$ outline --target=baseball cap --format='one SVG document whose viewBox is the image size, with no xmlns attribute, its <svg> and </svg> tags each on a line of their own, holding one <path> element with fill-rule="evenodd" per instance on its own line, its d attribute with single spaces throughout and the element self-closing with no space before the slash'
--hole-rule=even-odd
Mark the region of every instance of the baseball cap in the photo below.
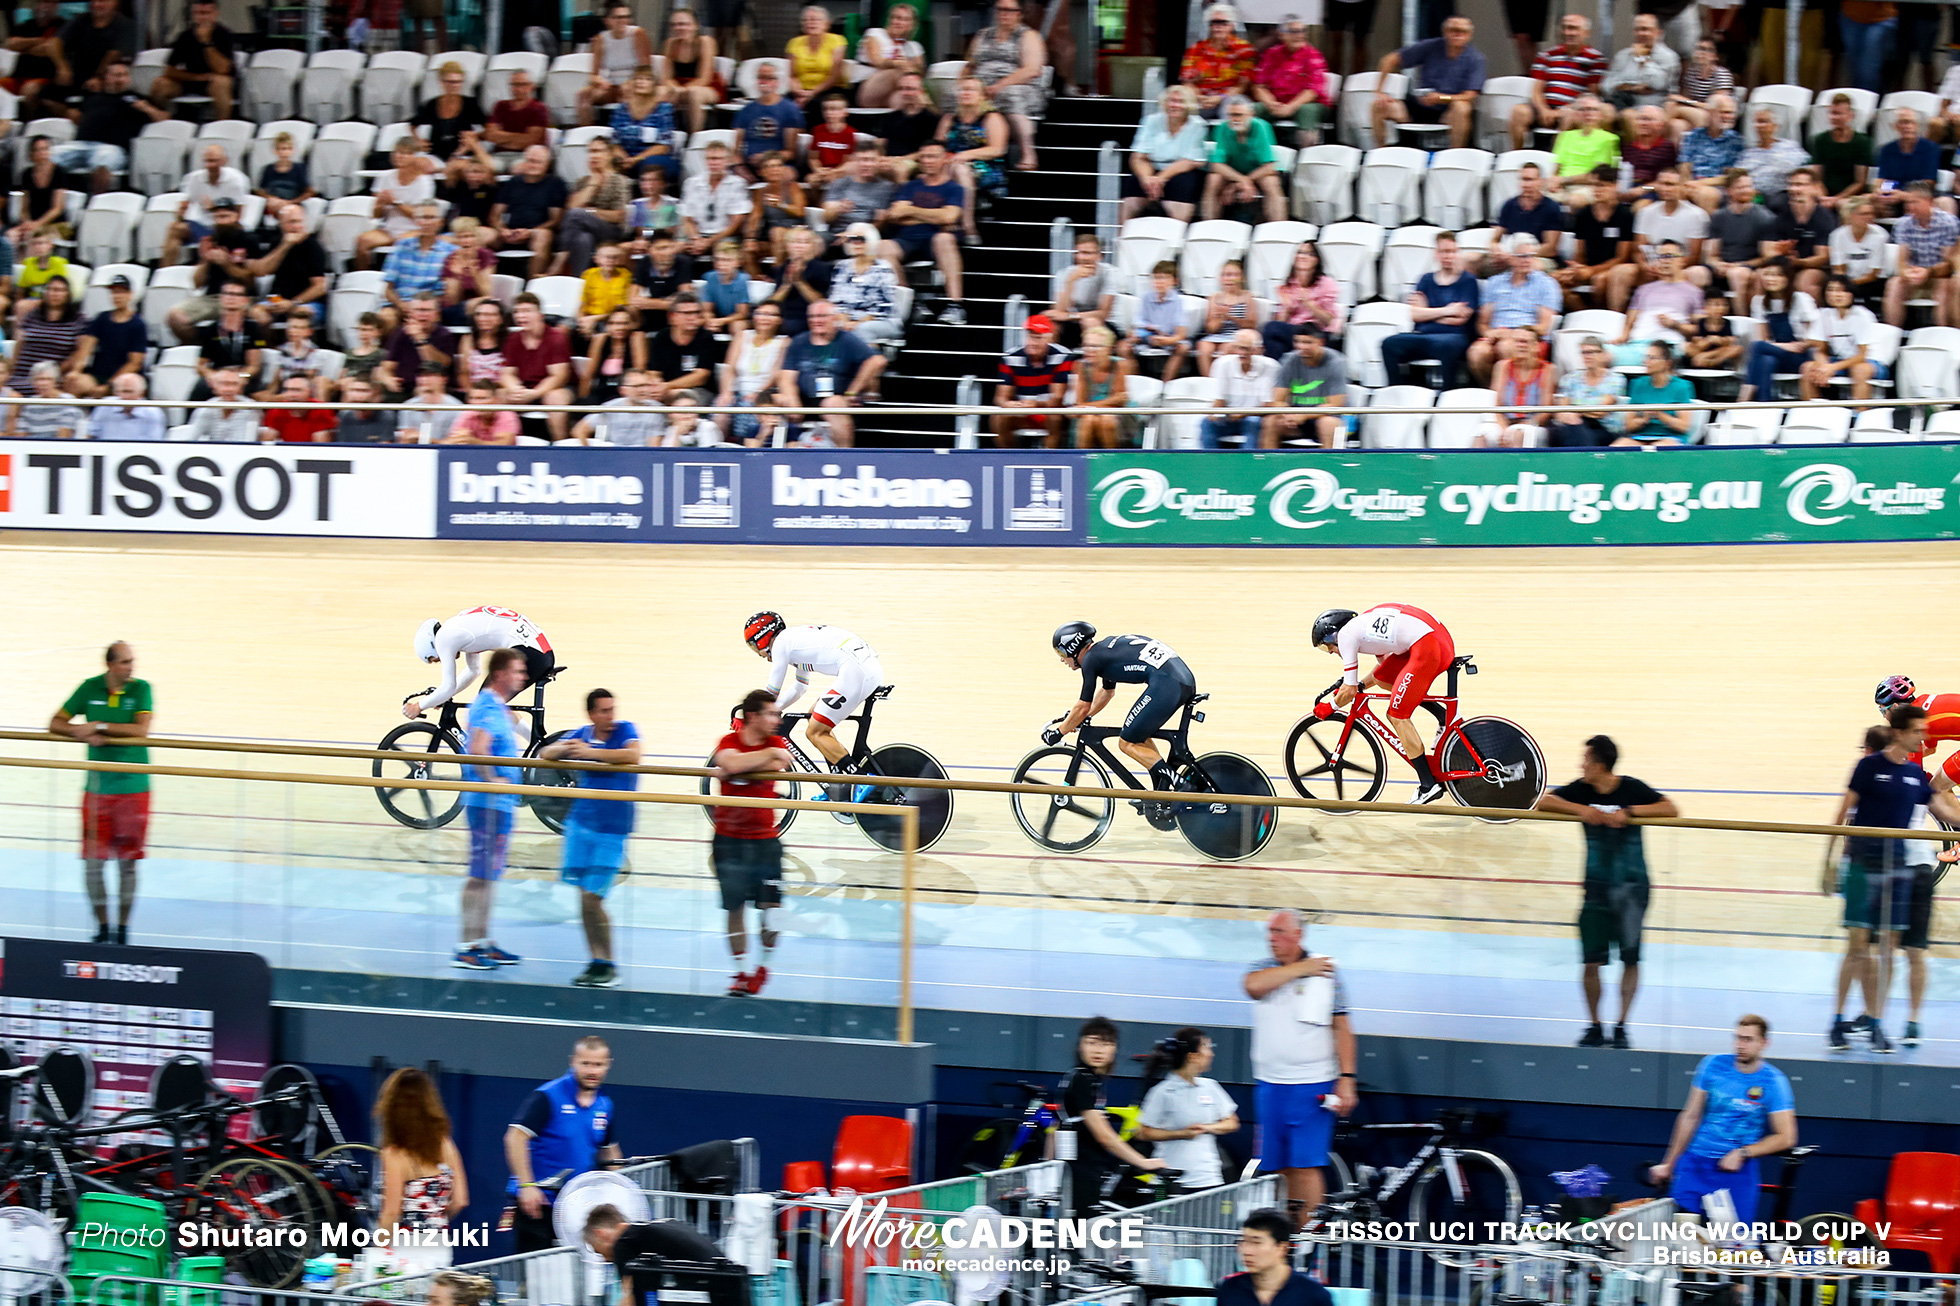
<svg viewBox="0 0 1960 1306">
<path fill-rule="evenodd" d="M 113 290 L 127 290 L 132 288 L 132 284 L 129 278 L 123 275 L 115 275 L 108 283 L 109 288 Z"/>
<path fill-rule="evenodd" d="M 1028 318 L 1025 325 L 1027 331 L 1053 335 L 1055 330 L 1054 324 L 1050 318 L 1044 314 L 1035 314 Z"/>
<path fill-rule="evenodd" d="M 214 212 L 221 209 L 237 210 L 241 207 L 237 201 L 228 197 L 219 196 L 212 200 L 209 207 Z"/>
</svg>

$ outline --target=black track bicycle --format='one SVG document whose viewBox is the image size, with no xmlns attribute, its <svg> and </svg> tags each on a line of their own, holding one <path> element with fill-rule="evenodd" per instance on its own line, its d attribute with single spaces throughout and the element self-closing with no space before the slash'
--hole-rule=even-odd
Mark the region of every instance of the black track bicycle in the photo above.
<svg viewBox="0 0 1960 1306">
<path fill-rule="evenodd" d="M 419 719 L 396 726 L 377 744 L 378 749 L 413 754 L 408 758 L 375 759 L 372 776 L 459 782 L 474 779 L 456 758 L 468 754 L 465 706 L 452 699 L 440 707 L 437 722 Z M 463 792 L 453 791 L 377 787 L 374 794 L 390 817 L 411 829 L 433 830 L 451 823 L 461 811 Z M 510 711 L 529 720 L 530 745 L 523 756 L 532 758 L 570 732 L 546 733 L 544 687 L 568 668 L 557 667 L 533 684 L 530 704 L 511 702 Z M 573 799 L 569 793 L 564 797 L 526 797 L 523 801 L 543 825 L 554 834 L 562 833 Z M 523 783 L 572 789 L 578 782 L 575 768 L 542 767 L 529 769 Z M 409 698 L 422 698 L 435 692 L 433 686 Z"/>
<path fill-rule="evenodd" d="M 1119 727 L 1081 723 L 1073 745 L 1045 746 L 1026 755 L 1012 776 L 1015 783 L 1110 789 L 1120 787 L 1143 790 L 1150 796 L 1131 801 L 1158 830 L 1178 829 L 1195 849 L 1214 860 L 1233 861 L 1252 857 L 1264 848 L 1276 828 L 1276 807 L 1206 801 L 1189 796 L 1208 794 L 1275 796 L 1274 786 L 1261 768 L 1244 756 L 1224 751 L 1195 756 L 1188 747 L 1188 728 L 1205 717 L 1197 709 L 1210 695 L 1198 694 L 1184 704 L 1177 726 L 1150 736 L 1166 743 L 1174 781 L 1171 791 L 1153 791 L 1147 777 L 1141 782 L 1107 744 L 1121 733 Z M 1079 794 L 1014 794 L 1010 797 L 1017 821 L 1031 840 L 1052 852 L 1077 853 L 1094 846 L 1106 835 L 1114 819 L 1119 799 Z"/>
<path fill-rule="evenodd" d="M 915 778 L 946 780 L 946 769 L 926 751 L 912 744 L 894 743 L 872 748 L 869 741 L 874 703 L 889 697 L 895 687 L 885 684 L 869 695 L 858 712 L 845 720 L 858 726 L 845 763 L 862 778 L 853 786 L 848 801 L 859 804 L 915 807 L 918 811 L 917 852 L 931 848 L 951 825 L 955 797 L 951 789 L 905 785 L 904 780 Z M 891 851 L 903 850 L 903 821 L 902 816 L 838 811 L 832 814 L 839 823 L 856 825 L 874 844 Z M 781 730 L 793 762 L 792 770 L 814 774 L 834 773 L 828 760 L 799 743 L 791 732 L 811 715 L 807 712 L 784 713 Z M 779 786 L 781 797 L 793 800 L 822 800 L 826 787 L 815 782 L 793 781 Z M 784 834 L 804 809 L 780 809 L 778 835 Z M 701 793 L 711 794 L 716 782 L 711 777 L 701 780 Z M 731 714 L 739 730 L 739 711 Z M 702 809 L 711 821 L 713 808 Z"/>
</svg>

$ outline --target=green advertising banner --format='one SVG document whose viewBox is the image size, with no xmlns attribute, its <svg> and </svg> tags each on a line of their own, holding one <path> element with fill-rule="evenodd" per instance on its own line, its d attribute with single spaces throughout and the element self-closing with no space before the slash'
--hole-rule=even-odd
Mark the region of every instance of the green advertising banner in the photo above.
<svg viewBox="0 0 1960 1306">
<path fill-rule="evenodd" d="M 1614 450 L 1324 453 L 1114 452 L 1089 455 L 1087 522 L 1090 544 L 1387 546 L 1626 545 L 1950 539 L 1960 534 L 1954 487 L 1960 480 L 1960 444 Z"/>
</svg>

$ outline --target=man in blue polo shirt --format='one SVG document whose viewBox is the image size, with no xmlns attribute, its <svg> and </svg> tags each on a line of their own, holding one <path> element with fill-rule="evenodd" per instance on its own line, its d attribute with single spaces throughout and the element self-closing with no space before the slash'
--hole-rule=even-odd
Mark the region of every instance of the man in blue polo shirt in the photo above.
<svg viewBox="0 0 1960 1306">
<path fill-rule="evenodd" d="M 1378 65 L 1385 84 L 1389 74 L 1404 73 L 1408 81 L 1407 99 L 1399 102 L 1385 92 L 1377 92 L 1372 105 L 1373 138 L 1376 146 L 1388 144 L 1387 125 L 1390 121 L 1449 125 L 1451 146 L 1467 147 L 1473 130 L 1475 102 L 1487 77 L 1485 59 L 1472 43 L 1474 29 L 1469 17 L 1455 16 L 1443 21 L 1441 37 L 1416 42 L 1386 55 Z"/>
<path fill-rule="evenodd" d="M 1454 386 L 1461 363 L 1475 335 L 1476 321 L 1481 302 L 1481 284 L 1461 266 L 1461 254 L 1454 234 L 1442 233 L 1436 239 L 1436 271 L 1422 275 L 1414 292 L 1408 298 L 1415 329 L 1384 338 L 1380 348 L 1388 385 L 1405 384 L 1407 366 L 1414 361 L 1432 359 L 1441 363 L 1443 388 Z"/>
<path fill-rule="evenodd" d="M 1683 1211 L 1707 1215 L 1706 1203 L 1719 1192 L 1726 1193 L 1737 1223 L 1753 1222 L 1759 1196 L 1757 1159 L 1786 1151 L 1798 1142 L 1793 1093 L 1785 1074 L 1762 1058 L 1769 1040 L 1767 1022 L 1759 1015 L 1744 1015 L 1734 1028 L 1734 1054 L 1706 1056 L 1698 1067 L 1686 1103 L 1679 1114 L 1665 1158 L 1650 1171 L 1655 1185 L 1673 1180 L 1669 1193 Z"/>
<path fill-rule="evenodd" d="M 603 902 L 624 861 L 626 842 L 635 825 L 636 805 L 624 800 L 582 799 L 572 802 L 563 833 L 561 880 L 580 890 L 581 917 L 592 961 L 571 983 L 578 987 L 611 988 L 622 982 L 612 959 L 610 924 Z M 563 759 L 627 766 L 639 765 L 641 757 L 640 735 L 633 723 L 617 720 L 614 696 L 606 689 L 594 689 L 587 694 L 586 708 L 590 724 L 571 731 L 540 751 L 545 760 Z M 581 769 L 573 773 L 580 788 L 631 791 L 637 789 L 637 772 Z"/>
<path fill-rule="evenodd" d="M 555 1242 L 549 1196 L 537 1183 L 569 1170 L 569 1178 L 599 1168 L 599 1162 L 617 1163 L 623 1156 L 613 1137 L 614 1109 L 611 1099 L 600 1091 L 612 1063 L 608 1044 L 596 1035 L 587 1035 L 575 1044 L 567 1073 L 538 1087 L 527 1097 L 505 1132 L 504 1150 L 511 1177 L 508 1188 L 515 1198 L 511 1224 L 518 1253 L 550 1248 Z"/>
</svg>

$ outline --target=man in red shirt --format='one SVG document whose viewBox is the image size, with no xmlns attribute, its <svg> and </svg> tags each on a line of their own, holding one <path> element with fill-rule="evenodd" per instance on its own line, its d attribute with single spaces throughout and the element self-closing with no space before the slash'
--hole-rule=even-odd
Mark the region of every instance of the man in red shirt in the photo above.
<svg viewBox="0 0 1960 1306">
<path fill-rule="evenodd" d="M 712 842 L 712 859 L 727 917 L 727 936 L 736 971 L 727 993 L 733 997 L 759 994 L 768 977 L 768 963 L 778 937 L 768 914 L 782 902 L 780 888 L 782 849 L 776 811 L 771 808 L 717 805 L 710 809 L 715 831 Z M 792 764 L 786 741 L 780 734 L 782 714 L 770 690 L 751 690 L 738 709 L 739 725 L 720 740 L 710 760 L 724 797 L 780 798 L 775 782 L 744 778 L 754 772 L 787 772 Z M 754 902 L 759 918 L 760 960 L 753 973 L 746 970 L 746 904 Z"/>
<path fill-rule="evenodd" d="M 265 429 L 273 432 L 278 441 L 290 443 L 324 443 L 333 441 L 338 417 L 333 409 L 324 407 L 306 408 L 281 408 L 269 410 L 264 419 Z M 278 398 L 286 403 L 307 404 L 314 400 L 309 378 L 299 375 L 285 377 Z"/>
<path fill-rule="evenodd" d="M 493 151 L 514 157 L 497 159 L 504 172 L 514 171 L 517 157 L 532 146 L 546 144 L 550 117 L 546 107 L 535 95 L 535 85 L 529 73 L 520 69 L 512 72 L 509 79 L 510 99 L 496 102 L 482 135 Z"/>
<path fill-rule="evenodd" d="M 573 400 L 569 385 L 572 372 L 568 339 L 563 331 L 549 326 L 543 315 L 540 301 L 535 294 L 525 292 L 516 297 L 513 314 L 517 330 L 507 337 L 503 350 L 504 364 L 502 380 L 506 398 L 514 405 L 541 405 L 550 410 L 546 415 L 552 441 L 566 439 L 568 420 L 563 408 Z"/>
<path fill-rule="evenodd" d="M 1320 128 L 1326 109 L 1326 60 L 1307 40 L 1307 25 L 1297 17 L 1288 17 L 1280 26 L 1280 39 L 1265 51 L 1255 69 L 1252 92 L 1264 115 L 1273 121 L 1277 133 L 1289 119 L 1297 130 L 1297 145 L 1304 148 L 1319 144 Z"/>
<path fill-rule="evenodd" d="M 1588 44 L 1592 23 L 1583 15 L 1568 12 L 1560 21 L 1561 42 L 1547 47 L 1531 61 L 1529 72 L 1535 83 L 1530 103 L 1515 106 L 1511 111 L 1510 132 L 1513 149 L 1523 149 L 1529 144 L 1528 135 L 1534 126 L 1567 130 L 1577 125 L 1568 109 L 1580 95 L 1597 93 L 1609 63 L 1602 52 Z"/>
</svg>

